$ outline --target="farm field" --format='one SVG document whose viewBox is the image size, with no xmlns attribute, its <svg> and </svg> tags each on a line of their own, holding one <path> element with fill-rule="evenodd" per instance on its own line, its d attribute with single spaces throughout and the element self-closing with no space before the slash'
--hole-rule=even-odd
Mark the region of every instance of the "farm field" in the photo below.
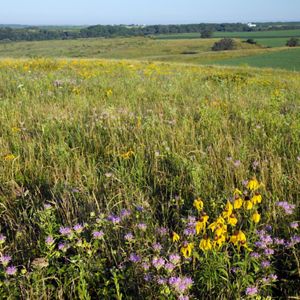
<svg viewBox="0 0 300 300">
<path fill-rule="evenodd" d="M 112 51 L 115 59 L 4 58 L 0 60 L 0 292 L 2 299 L 203 299 L 286 299 L 300 298 L 299 232 L 300 124 L 300 73 L 278 70 L 193 65 L 167 62 L 141 62 L 138 54 L 126 45 L 132 40 L 103 40 L 107 48 L 103 54 L 109 56 L 108 48 L 117 41 Z M 46 53 L 50 55 L 80 53 L 79 41 L 67 41 L 68 47 L 61 42 L 32 43 L 1 45 L 1 56 L 11 52 L 12 56 Z M 176 41 L 182 48 L 175 50 L 171 41 L 166 48 L 173 52 L 207 48 L 208 44 Z M 161 49 L 155 49 L 156 41 L 135 39 L 145 50 L 144 55 L 160 54 Z M 85 45 L 87 53 L 92 56 L 102 41 L 95 40 Z M 277 50 L 268 49 L 270 55 L 281 54 Z M 262 49 L 243 49 L 239 51 L 266 51 Z M 132 60 L 117 60 L 122 54 Z"/>
<path fill-rule="evenodd" d="M 233 59 L 231 64 L 234 64 L 236 58 L 236 65 L 246 64 L 250 58 L 249 66 L 259 67 L 280 68 L 290 70 L 299 70 L 300 67 L 297 50 L 289 52 L 290 49 L 286 47 L 266 48 L 241 42 L 240 40 L 236 40 L 237 45 L 237 49 L 232 51 L 211 51 L 212 45 L 219 39 L 201 39 L 171 40 L 155 40 L 148 38 L 115 38 L 113 39 L 88 39 L 74 40 L 54 41 L 22 42 L 6 43 L 0 44 L 0 57 L 54 57 L 70 58 L 74 57 L 89 58 L 128 59 L 147 61 L 179 62 L 193 64 L 217 64 L 222 63 L 226 64 L 228 59 Z M 280 62 L 273 59 L 266 59 L 264 64 L 255 62 L 260 59 L 260 55 L 272 53 L 278 51 L 278 54 L 271 54 L 280 56 Z M 258 55 L 258 59 L 254 58 Z"/>
</svg>

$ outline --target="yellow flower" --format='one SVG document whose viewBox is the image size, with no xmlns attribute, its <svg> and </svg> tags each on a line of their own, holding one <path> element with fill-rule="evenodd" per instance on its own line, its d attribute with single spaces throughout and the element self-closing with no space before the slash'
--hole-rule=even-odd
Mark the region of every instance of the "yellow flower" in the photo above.
<svg viewBox="0 0 300 300">
<path fill-rule="evenodd" d="M 4 156 L 4 160 L 6 161 L 10 161 L 16 158 L 16 156 L 12 154 L 7 154 L 9 155 Z"/>
<path fill-rule="evenodd" d="M 213 241 L 212 245 L 215 249 L 217 247 L 219 248 L 225 243 L 226 239 L 226 235 L 225 234 L 217 235 L 217 233 L 214 237 L 214 241 Z"/>
<path fill-rule="evenodd" d="M 243 201 L 241 197 L 237 197 L 239 198 L 235 199 L 233 205 L 234 209 L 240 209 L 242 207 L 243 203 Z"/>
<path fill-rule="evenodd" d="M 197 235 L 198 234 L 202 231 L 205 231 L 207 222 L 209 218 L 209 216 L 205 214 L 206 215 L 201 216 L 197 222 L 196 223 L 196 227 L 195 225 L 196 231 Z"/>
<path fill-rule="evenodd" d="M 21 129 L 17 127 L 12 127 L 11 131 L 12 129 L 12 132 L 16 133 L 21 131 Z"/>
<path fill-rule="evenodd" d="M 106 96 L 108 97 L 112 95 L 113 93 L 114 92 L 110 89 L 109 88 L 106 92 Z"/>
<path fill-rule="evenodd" d="M 216 228 L 220 228 L 219 227 L 224 225 L 225 224 L 225 220 L 221 217 L 223 216 L 219 216 L 215 222 L 212 223 L 207 227 L 213 231 L 215 231 Z"/>
<path fill-rule="evenodd" d="M 192 254 L 193 246 L 194 248 L 193 243 L 191 243 L 185 242 L 181 248 L 181 250 L 180 250 L 182 254 L 185 258 L 189 258 Z"/>
<path fill-rule="evenodd" d="M 252 221 L 256 223 L 258 223 L 260 221 L 261 215 L 256 211 L 252 216 Z"/>
<path fill-rule="evenodd" d="M 248 189 L 253 191 L 258 189 L 260 186 L 260 185 L 256 178 L 251 179 L 248 183 L 247 186 Z"/>
<path fill-rule="evenodd" d="M 202 200 L 199 198 L 197 199 L 195 199 L 193 203 L 193 205 L 198 211 L 202 211 L 203 209 L 204 204 Z"/>
<path fill-rule="evenodd" d="M 242 195 L 242 193 L 239 189 L 235 189 L 234 194 L 234 196 L 241 195 Z"/>
<path fill-rule="evenodd" d="M 256 203 L 261 203 L 262 199 L 262 197 L 259 193 L 255 193 L 255 194 L 252 198 L 251 200 L 254 205 L 258 204 Z"/>
<path fill-rule="evenodd" d="M 235 215 L 236 214 L 231 214 L 229 218 L 228 219 L 228 224 L 232 225 L 230 226 L 235 226 L 236 225 L 238 221 Z"/>
<path fill-rule="evenodd" d="M 180 236 L 175 232 L 173 232 L 173 237 L 172 238 L 173 242 L 176 242 L 180 240 Z"/>
<path fill-rule="evenodd" d="M 231 236 L 230 241 L 231 242 L 236 246 L 241 245 L 239 244 L 244 244 L 246 241 L 246 237 L 244 233 L 240 230 L 233 233 L 235 234 Z"/>
<path fill-rule="evenodd" d="M 245 202 L 244 200 L 244 208 L 247 210 L 251 210 L 253 208 L 253 204 L 250 200 L 246 200 Z"/>
<path fill-rule="evenodd" d="M 129 150 L 129 151 L 120 155 L 121 157 L 125 159 L 129 159 L 133 154 L 134 156 L 134 152 L 131 150 Z"/>
<path fill-rule="evenodd" d="M 223 218 L 230 218 L 228 217 L 232 214 L 233 208 L 232 204 L 231 204 L 228 200 L 224 210 L 222 214 Z"/>
<path fill-rule="evenodd" d="M 212 244 L 210 239 L 206 236 L 200 241 L 199 248 L 203 251 L 207 251 L 212 249 Z"/>
</svg>

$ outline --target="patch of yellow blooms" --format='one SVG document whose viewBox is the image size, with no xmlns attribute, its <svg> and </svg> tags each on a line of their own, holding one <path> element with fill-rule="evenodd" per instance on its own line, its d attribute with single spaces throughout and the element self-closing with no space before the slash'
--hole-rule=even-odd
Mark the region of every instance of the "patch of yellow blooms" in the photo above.
<svg viewBox="0 0 300 300">
<path fill-rule="evenodd" d="M 218 251 L 225 245 L 232 244 L 239 251 L 243 248 L 248 251 L 252 251 L 248 245 L 246 235 L 244 231 L 245 227 L 245 219 L 247 219 L 255 224 L 260 223 L 261 216 L 258 211 L 258 206 L 262 201 L 262 196 L 257 190 L 264 185 L 258 182 L 256 178 L 252 178 L 246 185 L 247 191 L 243 192 L 235 188 L 233 201 L 228 201 L 220 215 L 215 220 L 209 224 L 210 217 L 204 211 L 204 202 L 202 199 L 198 198 L 194 200 L 193 205 L 199 215 L 198 219 L 195 224 L 196 236 L 203 235 L 199 243 L 199 247 L 203 252 L 212 251 Z M 180 251 L 185 258 L 191 257 L 194 249 L 194 242 L 184 241 L 181 246 Z M 177 242 L 181 239 L 178 233 L 173 232 L 172 241 Z M 237 229 L 232 229 L 237 227 Z"/>
</svg>

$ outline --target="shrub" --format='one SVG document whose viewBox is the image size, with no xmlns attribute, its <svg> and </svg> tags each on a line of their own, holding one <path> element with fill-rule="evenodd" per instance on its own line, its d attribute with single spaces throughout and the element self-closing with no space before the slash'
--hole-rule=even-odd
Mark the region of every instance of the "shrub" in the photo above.
<svg viewBox="0 0 300 300">
<path fill-rule="evenodd" d="M 291 38 L 287 41 L 286 46 L 291 47 L 293 47 L 300 46 L 300 42 L 299 38 Z"/>
<path fill-rule="evenodd" d="M 214 44 L 212 48 L 213 51 L 233 50 L 234 50 L 236 45 L 234 40 L 230 38 L 224 38 Z"/>
<path fill-rule="evenodd" d="M 253 39 L 248 39 L 247 38 L 246 43 L 251 44 L 257 44 L 257 42 Z"/>
<path fill-rule="evenodd" d="M 213 34 L 213 31 L 209 29 L 205 29 L 201 31 L 200 34 L 201 38 L 211 38 Z"/>
</svg>

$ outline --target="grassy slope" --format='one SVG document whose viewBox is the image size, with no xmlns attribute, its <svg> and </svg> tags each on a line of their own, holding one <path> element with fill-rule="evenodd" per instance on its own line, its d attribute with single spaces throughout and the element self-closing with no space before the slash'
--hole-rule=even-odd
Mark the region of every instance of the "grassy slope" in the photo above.
<svg viewBox="0 0 300 300">
<path fill-rule="evenodd" d="M 123 59 L 134 59 L 152 61 L 163 61 L 178 62 L 198 64 L 212 64 L 221 62 L 228 59 L 238 59 L 236 64 L 240 64 L 245 59 L 252 56 L 272 53 L 275 51 L 281 51 L 287 49 L 278 47 L 269 49 L 241 42 L 237 40 L 238 45 L 237 50 L 232 51 L 212 52 L 211 47 L 217 39 L 203 39 L 169 40 L 158 40 L 147 38 L 118 38 L 114 39 L 87 39 L 63 41 L 22 42 L 0 44 L 0 56 L 19 57 L 73 57 Z M 293 56 L 289 57 L 292 52 L 284 51 L 279 55 L 282 60 L 280 64 L 271 59 L 266 62 L 265 67 L 279 67 L 291 70 L 299 70 L 300 66 L 299 60 Z M 251 63 L 254 66 L 262 66 L 259 64 Z M 273 43 L 272 39 L 268 39 L 268 43 Z"/>
</svg>

